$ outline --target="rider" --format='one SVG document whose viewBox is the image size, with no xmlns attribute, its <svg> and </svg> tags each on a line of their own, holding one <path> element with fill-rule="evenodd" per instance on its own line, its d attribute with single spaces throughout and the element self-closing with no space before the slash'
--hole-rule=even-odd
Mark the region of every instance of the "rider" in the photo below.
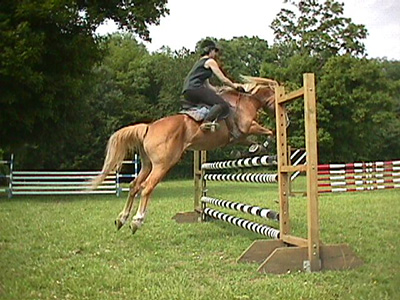
<svg viewBox="0 0 400 300">
<path fill-rule="evenodd" d="M 230 106 L 222 97 L 217 94 L 216 88 L 209 83 L 209 79 L 213 74 L 226 85 L 235 89 L 239 89 L 243 88 L 240 84 L 234 83 L 226 77 L 220 69 L 218 64 L 215 59 L 219 49 L 215 43 L 211 40 L 206 39 L 201 44 L 201 58 L 196 62 L 187 76 L 184 82 L 182 93 L 186 100 L 194 104 L 206 104 L 212 106 L 209 112 L 206 116 L 203 123 L 200 127 L 203 130 L 209 130 L 215 125 L 214 129 L 219 127 L 217 122 L 221 116 L 226 116 L 229 114 Z M 228 117 L 226 120 L 228 128 L 234 138 L 239 137 L 240 133 L 234 124 L 233 118 Z"/>
</svg>

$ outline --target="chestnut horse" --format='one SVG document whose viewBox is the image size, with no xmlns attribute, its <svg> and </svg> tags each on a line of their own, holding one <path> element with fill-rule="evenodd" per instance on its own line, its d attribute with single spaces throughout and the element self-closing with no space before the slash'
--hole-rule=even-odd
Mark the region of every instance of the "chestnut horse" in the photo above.
<svg viewBox="0 0 400 300">
<path fill-rule="evenodd" d="M 177 164 L 184 152 L 188 150 L 211 150 L 228 145 L 230 141 L 230 134 L 224 120 L 219 121 L 220 129 L 214 132 L 200 130 L 201 122 L 197 122 L 185 114 L 179 114 L 166 117 L 149 124 L 138 124 L 125 127 L 115 132 L 110 138 L 108 142 L 105 159 L 101 174 L 94 178 L 92 182 L 93 189 L 97 187 L 109 173 L 118 169 L 127 154 L 134 151 L 138 152 L 141 160 L 141 169 L 136 179 L 131 182 L 127 201 L 124 208 L 115 221 L 116 226 L 119 230 L 128 220 L 131 216 L 135 198 L 141 196 L 137 211 L 131 222 L 131 229 L 133 233 L 143 224 L 151 194 L 156 186 L 173 166 Z M 277 85 L 275 81 L 263 78 L 245 77 L 247 83 L 243 85 L 247 93 L 242 93 L 229 89 L 224 90 L 221 95 L 235 110 L 235 121 L 242 134 L 238 142 L 245 142 L 248 135 L 273 135 L 272 131 L 259 125 L 255 120 L 260 109 L 267 109 L 273 113 L 275 109 L 275 89 Z"/>
</svg>

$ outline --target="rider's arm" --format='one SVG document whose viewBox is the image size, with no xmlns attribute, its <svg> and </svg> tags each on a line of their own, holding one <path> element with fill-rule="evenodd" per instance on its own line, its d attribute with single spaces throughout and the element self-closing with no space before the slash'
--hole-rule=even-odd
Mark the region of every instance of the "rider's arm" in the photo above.
<svg viewBox="0 0 400 300">
<path fill-rule="evenodd" d="M 210 84 L 209 80 L 207 79 L 205 82 L 206 87 L 207 87 L 212 90 L 216 92 L 217 92 L 216 86 L 215 88 L 214 86 Z"/>
<path fill-rule="evenodd" d="M 240 84 L 239 84 L 234 83 L 226 77 L 220 69 L 217 63 L 214 59 L 211 58 L 207 60 L 205 64 L 205 67 L 210 68 L 215 75 L 216 75 L 218 79 L 226 85 L 231 87 L 235 89 L 237 89 Z"/>
</svg>

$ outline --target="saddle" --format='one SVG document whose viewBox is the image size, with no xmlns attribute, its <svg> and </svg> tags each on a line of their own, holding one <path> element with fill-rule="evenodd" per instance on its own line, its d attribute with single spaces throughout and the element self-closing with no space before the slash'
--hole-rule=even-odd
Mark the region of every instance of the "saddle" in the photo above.
<svg viewBox="0 0 400 300">
<path fill-rule="evenodd" d="M 204 104 L 194 104 L 184 99 L 181 99 L 181 110 L 177 113 L 181 114 L 185 114 L 192 118 L 194 120 L 198 122 L 199 122 L 203 121 L 207 114 L 209 113 L 211 106 Z M 230 111 L 226 114 L 219 117 L 218 121 L 223 120 L 230 116 L 234 114 L 234 111 L 232 107 L 230 107 Z"/>
</svg>

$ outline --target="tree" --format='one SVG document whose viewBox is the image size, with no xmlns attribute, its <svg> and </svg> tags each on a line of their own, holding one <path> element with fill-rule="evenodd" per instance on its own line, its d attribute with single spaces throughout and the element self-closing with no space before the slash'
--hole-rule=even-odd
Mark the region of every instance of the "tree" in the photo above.
<svg viewBox="0 0 400 300">
<path fill-rule="evenodd" d="M 266 60 L 267 61 L 262 67 L 262 75 L 269 77 L 273 77 L 282 82 L 291 82 L 301 86 L 302 79 L 301 74 L 305 72 L 312 72 L 319 75 L 322 68 L 330 57 L 348 54 L 357 57 L 364 57 L 365 53 L 365 47 L 362 41 L 366 37 L 367 33 L 365 26 L 353 23 L 351 19 L 343 17 L 343 12 L 344 4 L 336 1 L 326 0 L 322 4 L 315 0 L 302 0 L 294 1 L 286 0 L 295 10 L 286 9 L 282 9 L 270 25 L 274 32 L 275 42 Z"/>
<path fill-rule="evenodd" d="M 385 146 L 369 147 L 367 141 L 374 141 L 376 146 L 385 141 L 385 145 L 393 145 L 397 120 L 393 114 L 393 89 L 390 82 L 382 72 L 382 64 L 364 59 L 366 53 L 362 40 L 366 37 L 367 31 L 363 25 L 354 24 L 350 18 L 343 17 L 344 4 L 336 1 L 327 1 L 305 0 L 303 1 L 287 1 L 295 10 L 282 9 L 271 25 L 275 35 L 275 42 L 262 67 L 262 75 L 274 78 L 285 84 L 288 89 L 298 89 L 302 84 L 302 74 L 308 72 L 316 73 L 317 85 L 320 154 L 321 161 L 364 159 L 389 156 L 390 150 Z M 304 143 L 303 128 L 303 108 L 301 102 L 295 102 L 288 107 L 291 123 L 290 129 L 291 145 L 295 147 L 302 147 Z M 366 137 L 370 132 L 375 132 L 374 137 Z M 391 120 L 383 123 L 385 117 Z"/>
<path fill-rule="evenodd" d="M 362 41 L 367 36 L 367 31 L 364 25 L 353 24 L 351 18 L 342 17 L 343 13 L 344 3 L 330 0 L 326 0 L 322 4 L 315 0 L 302 0 L 294 1 L 288 0 L 284 1 L 295 7 L 296 11 L 285 9 L 281 10 L 271 24 L 275 36 L 275 40 L 279 47 L 283 45 L 290 55 L 297 54 L 308 54 L 312 56 L 317 56 L 324 61 L 332 56 L 347 54 L 354 56 L 363 56 L 365 53 L 365 47 Z M 284 51 L 280 54 L 285 55 Z"/>
<path fill-rule="evenodd" d="M 89 105 L 89 115 L 85 121 L 89 126 L 88 135 L 81 139 L 79 150 L 74 152 L 76 156 L 75 160 L 78 167 L 95 168 L 100 168 L 107 141 L 111 134 L 121 127 L 134 123 L 152 120 L 148 100 L 142 93 L 147 78 L 137 75 L 143 69 L 143 65 L 150 55 L 147 51 L 143 44 L 138 43 L 130 34 L 122 35 L 116 34 L 107 38 L 103 43 L 102 47 L 107 49 L 103 61 L 96 66 L 93 71 L 93 81 L 91 89 L 84 99 Z"/>
<path fill-rule="evenodd" d="M 260 68 L 266 57 L 269 50 L 268 42 L 257 37 L 250 37 L 244 36 L 242 37 L 236 37 L 230 40 L 221 39 L 218 42 L 221 48 L 221 67 L 236 81 L 240 80 L 240 75 L 245 75 L 259 77 L 260 75 Z"/>
<path fill-rule="evenodd" d="M 392 90 L 393 91 L 392 96 L 393 97 L 395 102 L 396 102 L 396 108 L 395 110 L 398 115 L 400 115 L 400 61 L 395 61 L 379 60 L 382 64 L 383 69 L 383 73 L 384 73 L 386 78 L 391 82 Z"/>
<path fill-rule="evenodd" d="M 130 34 L 115 34 L 104 41 L 104 47 L 108 49 L 102 63 L 97 66 L 94 71 L 96 79 L 92 86 L 92 92 L 87 97 L 91 110 L 90 119 L 91 133 L 86 140 L 82 140 L 81 144 L 86 146 L 76 154 L 81 165 L 97 168 L 101 167 L 105 145 L 110 135 L 121 127 L 140 122 L 150 122 L 165 116 L 179 112 L 182 85 L 184 77 L 193 63 L 193 55 L 183 49 L 178 52 L 173 52 L 169 49 L 165 48 L 157 53 L 149 54 L 143 44 L 137 42 L 134 36 Z"/>
<path fill-rule="evenodd" d="M 82 99 L 89 85 L 92 68 L 102 57 L 102 50 L 99 46 L 99 38 L 94 35 L 95 28 L 107 18 L 115 20 L 119 25 L 135 32 L 144 39 L 149 39 L 147 27 L 150 24 L 157 24 L 160 17 L 168 12 L 165 6 L 167 0 L 131 1 L 53 1 L 49 0 L 41 1 L 30 0 L 24 1 L 5 0 L 0 3 L 1 20 L 0 25 L 0 103 L 2 108 L 0 118 L 0 148 L 21 153 L 30 149 L 40 147 L 42 155 L 52 155 L 56 157 L 67 147 L 73 146 L 67 140 L 79 140 L 85 132 L 85 124 L 87 105 Z M 42 165 L 39 160 L 36 165 Z M 57 167 L 55 164 L 47 167 Z M 59 156 L 58 161 L 63 159 Z"/>
<path fill-rule="evenodd" d="M 392 96 L 395 92 L 391 80 L 386 77 L 381 63 L 375 60 L 359 59 L 347 55 L 331 58 L 325 66 L 318 85 L 319 110 L 320 144 L 320 153 L 325 161 L 350 161 L 361 160 L 365 161 L 391 159 L 397 158 L 400 145 L 400 115 L 395 111 L 396 103 Z"/>
</svg>

